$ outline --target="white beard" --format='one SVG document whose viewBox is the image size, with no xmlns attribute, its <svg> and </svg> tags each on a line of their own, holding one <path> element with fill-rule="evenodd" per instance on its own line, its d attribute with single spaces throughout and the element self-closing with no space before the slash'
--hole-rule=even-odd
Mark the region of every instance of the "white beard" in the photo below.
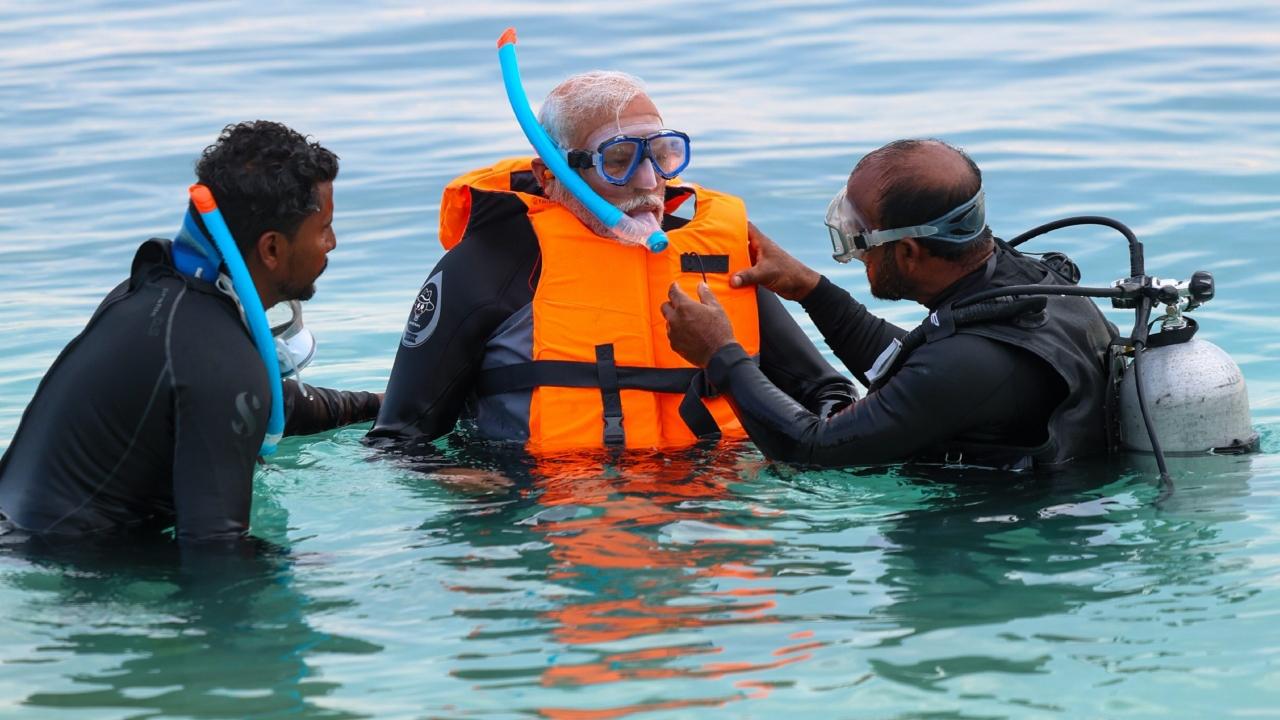
<svg viewBox="0 0 1280 720">
<path fill-rule="evenodd" d="M 545 190 L 546 196 L 551 200 L 563 206 L 598 236 L 628 245 L 633 244 L 620 239 L 582 203 L 579 199 L 566 189 L 562 183 L 552 182 Z M 642 213 L 631 218 L 643 225 L 651 233 L 660 229 L 660 223 L 664 210 L 661 196 L 656 194 L 648 196 L 637 196 L 626 201 L 617 206 L 623 213 L 648 206 L 656 213 Z"/>
</svg>

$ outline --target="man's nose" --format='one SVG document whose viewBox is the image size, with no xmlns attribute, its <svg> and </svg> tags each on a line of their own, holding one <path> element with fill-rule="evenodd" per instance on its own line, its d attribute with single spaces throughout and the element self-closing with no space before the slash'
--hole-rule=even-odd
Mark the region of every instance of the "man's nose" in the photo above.
<svg viewBox="0 0 1280 720">
<path fill-rule="evenodd" d="M 650 191 L 658 188 L 658 176 L 651 161 L 646 157 L 641 160 L 630 182 L 628 183 L 630 187 L 641 190 Z"/>
</svg>

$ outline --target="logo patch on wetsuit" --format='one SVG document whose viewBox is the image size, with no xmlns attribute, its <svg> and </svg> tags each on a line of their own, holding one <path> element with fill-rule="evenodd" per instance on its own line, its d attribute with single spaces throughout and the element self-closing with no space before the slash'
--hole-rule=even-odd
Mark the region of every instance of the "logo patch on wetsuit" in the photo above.
<svg viewBox="0 0 1280 720">
<path fill-rule="evenodd" d="M 441 298 L 442 271 L 430 277 L 423 285 L 412 307 L 401 342 L 404 347 L 417 347 L 426 341 L 434 331 L 438 323 Z"/>
<path fill-rule="evenodd" d="M 261 410 L 261 403 L 257 396 L 245 391 L 237 395 L 235 401 L 236 412 L 239 416 L 239 420 L 233 419 L 231 423 L 231 428 L 235 434 L 243 436 L 252 436 L 256 429 L 255 411 Z"/>
</svg>

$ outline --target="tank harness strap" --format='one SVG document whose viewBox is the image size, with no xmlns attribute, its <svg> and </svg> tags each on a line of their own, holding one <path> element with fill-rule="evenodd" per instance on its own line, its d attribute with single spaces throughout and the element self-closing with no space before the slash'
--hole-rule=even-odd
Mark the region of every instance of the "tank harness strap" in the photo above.
<svg viewBox="0 0 1280 720">
<path fill-rule="evenodd" d="M 1148 336 L 1146 344 L 1147 349 L 1168 346 L 1183 343 L 1192 339 L 1199 327 L 1194 318 L 1184 316 L 1183 320 L 1187 323 L 1184 327 L 1178 329 L 1166 330 Z"/>
<path fill-rule="evenodd" d="M 603 439 L 606 446 L 620 446 L 625 444 L 625 433 L 623 427 L 623 418 L 617 367 L 615 361 L 614 346 L 610 344 L 595 345 L 597 375 L 602 398 L 604 433 Z"/>
<path fill-rule="evenodd" d="M 870 385 L 869 392 L 878 391 L 897 373 L 910 355 L 922 345 L 954 335 L 958 328 L 978 324 L 1026 319 L 1035 322 L 1037 314 L 1041 323 L 1048 298 L 1044 296 L 1032 296 L 1018 299 L 999 298 L 956 309 L 950 303 L 931 313 L 927 319 L 901 339 L 895 339 L 883 351 L 867 374 Z"/>
</svg>

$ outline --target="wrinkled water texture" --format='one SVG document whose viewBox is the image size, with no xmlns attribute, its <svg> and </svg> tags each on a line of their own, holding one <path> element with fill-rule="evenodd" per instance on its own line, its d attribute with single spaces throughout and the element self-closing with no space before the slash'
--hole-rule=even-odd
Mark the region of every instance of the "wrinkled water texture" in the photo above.
<svg viewBox="0 0 1280 720">
<path fill-rule="evenodd" d="M 1198 313 L 1205 336 L 1230 351 L 1246 372 L 1263 455 L 1173 461 L 1178 492 L 1158 507 L 1149 458 L 1132 457 L 1049 483 L 972 478 L 958 485 L 889 468 L 811 473 L 767 466 L 753 450 L 671 457 L 565 458 L 531 465 L 441 443 L 445 458 L 417 466 L 383 459 L 359 445 L 363 428 L 292 440 L 257 475 L 252 527 L 288 553 L 178 570 L 173 557 L 113 549 L 0 557 L 0 715 L 19 718 L 444 716 L 602 718 L 622 716 L 1063 717 L 1275 716 L 1280 710 L 1278 563 L 1280 284 L 1280 11 L 1272 0 L 1111 3 L 1098 0 L 873 3 L 655 2 L 607 8 L 597 3 L 343 3 L 321 0 L 284 10 L 273 4 L 4 3 L 0 13 L 0 448 L 6 447 L 41 375 L 109 288 L 122 279 L 138 241 L 177 229 L 195 155 L 230 121 L 271 117 L 314 135 L 342 156 L 335 223 L 340 241 L 306 318 L 322 342 L 309 382 L 380 390 L 413 296 L 440 253 L 435 229 L 441 186 L 456 173 L 526 149 L 501 92 L 494 42 L 504 26 L 517 25 L 526 84 L 535 99 L 568 73 L 609 66 L 643 76 L 670 124 L 695 138 L 689 179 L 744 195 L 754 222 L 864 300 L 869 296 L 860 266 L 831 263 L 821 215 L 859 155 L 897 136 L 939 136 L 965 147 L 985 170 L 990 223 L 1004 237 L 1065 214 L 1098 213 L 1122 218 L 1146 241 L 1148 268 L 1167 278 L 1213 270 L 1220 296 Z M 1110 231 L 1071 230 L 1036 245 L 1069 251 L 1093 285 L 1126 275 L 1127 253 Z M 919 321 L 918 305 L 871 303 L 902 325 Z"/>
</svg>

